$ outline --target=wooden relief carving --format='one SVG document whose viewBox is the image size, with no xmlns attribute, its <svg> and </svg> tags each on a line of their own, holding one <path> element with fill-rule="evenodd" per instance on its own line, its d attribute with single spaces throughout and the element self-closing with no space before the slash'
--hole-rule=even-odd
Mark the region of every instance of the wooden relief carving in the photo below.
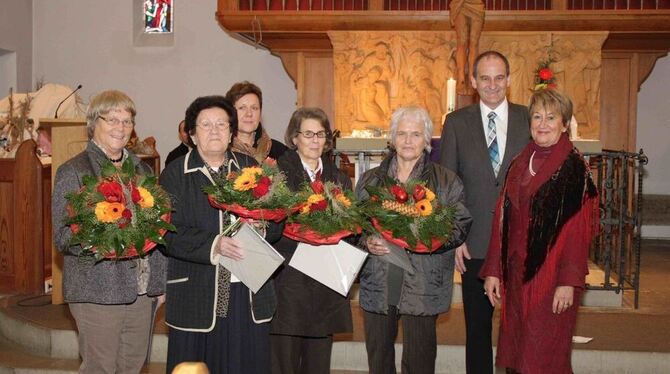
<svg viewBox="0 0 670 374">
<path fill-rule="evenodd" d="M 480 41 L 480 51 L 492 49 L 497 50 L 506 55 L 510 63 L 511 87 L 508 98 L 512 102 L 527 106 L 534 86 L 535 71 L 541 61 L 548 59 L 549 50 L 553 49 L 554 62 L 550 66 L 556 77 L 558 89 L 567 94 L 573 102 L 575 116 L 579 124 L 579 137 L 587 139 L 598 139 L 600 134 L 600 93 L 601 47 L 607 36 L 607 32 L 583 33 L 484 33 Z"/>
<path fill-rule="evenodd" d="M 435 133 L 439 135 L 442 114 L 446 113 L 447 99 L 447 80 L 456 75 L 456 66 L 454 56 L 456 41 L 454 32 L 357 32 L 336 31 L 328 33 L 333 46 L 335 105 L 335 128 L 339 129 L 346 135 L 357 129 L 384 130 L 388 128 L 391 114 L 398 106 L 417 105 L 427 109 L 435 125 Z"/>
</svg>

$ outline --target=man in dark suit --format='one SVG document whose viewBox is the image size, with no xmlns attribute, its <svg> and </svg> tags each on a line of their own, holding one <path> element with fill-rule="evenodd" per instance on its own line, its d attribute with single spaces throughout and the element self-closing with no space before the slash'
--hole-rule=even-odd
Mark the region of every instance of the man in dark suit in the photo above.
<svg viewBox="0 0 670 374">
<path fill-rule="evenodd" d="M 510 68 L 506 57 L 497 51 L 486 51 L 475 59 L 471 83 L 480 96 L 479 102 L 451 113 L 447 116 L 442 132 L 440 150 L 440 163 L 457 174 L 463 182 L 466 198 L 466 206 L 473 216 L 473 225 L 465 243 L 456 249 L 456 268 L 462 275 L 463 302 L 466 325 L 466 366 L 468 374 L 493 373 L 493 365 L 491 332 L 493 308 L 484 293 L 483 282 L 478 276 L 488 248 L 491 227 L 496 201 L 511 161 L 530 140 L 528 110 L 523 106 L 509 103 L 505 96 L 510 83 Z"/>
<path fill-rule="evenodd" d="M 181 156 L 186 154 L 191 149 L 188 145 L 188 134 L 184 130 L 185 122 L 183 119 L 178 126 L 179 139 L 181 140 L 181 144 L 171 151 L 167 156 L 165 160 L 165 164 L 166 166 L 171 162 L 177 158 Z"/>
</svg>

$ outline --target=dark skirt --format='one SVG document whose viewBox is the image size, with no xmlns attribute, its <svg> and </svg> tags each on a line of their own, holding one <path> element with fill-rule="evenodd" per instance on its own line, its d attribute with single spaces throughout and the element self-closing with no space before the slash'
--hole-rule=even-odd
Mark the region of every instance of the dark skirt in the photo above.
<svg viewBox="0 0 670 374">
<path fill-rule="evenodd" d="M 251 317 L 248 288 L 241 283 L 231 283 L 228 316 L 225 318 L 217 318 L 215 327 L 212 331 L 205 333 L 184 331 L 170 328 L 169 335 L 167 365 L 167 373 L 171 373 L 175 366 L 182 362 L 205 362 L 211 373 L 228 374 L 266 374 L 270 372 L 270 356 L 269 323 L 256 324 Z"/>
</svg>

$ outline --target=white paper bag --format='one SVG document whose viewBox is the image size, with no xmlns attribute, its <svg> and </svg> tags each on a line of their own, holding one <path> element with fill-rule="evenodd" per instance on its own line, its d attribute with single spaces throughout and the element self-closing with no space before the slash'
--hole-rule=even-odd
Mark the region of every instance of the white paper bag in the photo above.
<svg viewBox="0 0 670 374">
<path fill-rule="evenodd" d="M 237 232 L 233 233 L 231 237 L 237 240 L 242 246 L 244 250 L 244 259 L 238 261 L 222 255 L 219 262 L 223 266 L 248 287 L 252 292 L 256 293 L 266 282 L 278 267 L 283 263 L 284 259 L 270 244 L 247 223 L 242 223 Z"/>
<path fill-rule="evenodd" d="M 338 244 L 314 246 L 306 243 L 299 243 L 289 265 L 294 268 L 346 297 L 351 286 L 362 266 L 367 256 L 367 253 L 341 240 Z"/>
</svg>

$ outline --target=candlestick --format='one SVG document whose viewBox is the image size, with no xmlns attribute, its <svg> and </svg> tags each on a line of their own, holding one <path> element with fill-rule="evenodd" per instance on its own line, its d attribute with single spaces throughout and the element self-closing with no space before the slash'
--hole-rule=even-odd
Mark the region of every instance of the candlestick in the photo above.
<svg viewBox="0 0 670 374">
<path fill-rule="evenodd" d="M 452 78 L 454 77 L 450 77 L 447 82 L 447 113 L 449 113 L 455 110 L 456 96 L 456 83 L 455 79 Z"/>
</svg>

